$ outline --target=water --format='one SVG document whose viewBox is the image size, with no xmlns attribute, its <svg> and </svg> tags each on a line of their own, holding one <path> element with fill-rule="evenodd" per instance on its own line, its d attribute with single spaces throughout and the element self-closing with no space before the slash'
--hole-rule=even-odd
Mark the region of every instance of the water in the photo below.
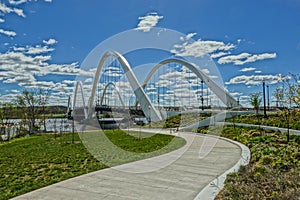
<svg viewBox="0 0 300 200">
<path fill-rule="evenodd" d="M 68 118 L 49 118 L 51 119 L 46 119 L 46 131 L 49 132 L 57 132 L 55 133 L 64 132 L 71 132 L 72 130 L 72 121 L 67 119 Z M 21 120 L 22 119 L 12 119 L 7 121 L 10 123 L 19 124 L 20 124 Z M 45 131 L 44 128 L 44 124 L 42 123 L 40 124 L 41 130 L 41 131 Z M 39 119 L 38 119 L 36 120 L 36 124 L 38 124 L 42 121 Z"/>
</svg>

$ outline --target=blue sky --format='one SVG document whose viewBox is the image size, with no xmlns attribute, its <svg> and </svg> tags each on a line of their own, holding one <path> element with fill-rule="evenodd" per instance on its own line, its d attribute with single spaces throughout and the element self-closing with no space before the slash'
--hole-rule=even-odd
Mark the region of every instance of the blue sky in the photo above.
<svg viewBox="0 0 300 200">
<path fill-rule="evenodd" d="M 174 54 L 180 55 L 199 56 L 199 51 L 203 51 L 211 55 L 222 76 L 225 86 L 236 98 L 240 97 L 246 104 L 248 94 L 261 90 L 261 79 L 265 80 L 270 84 L 271 92 L 278 81 L 277 74 L 299 73 L 300 55 L 300 1 L 296 0 L 190 0 L 166 0 L 162 1 L 154 0 L 130 0 L 126 1 L 114 0 L 110 1 L 90 0 L 1 0 L 0 8 L 0 102 L 9 101 L 22 90 L 39 87 L 50 87 L 53 91 L 52 103 L 59 102 L 59 99 L 64 99 L 73 92 L 74 81 L 82 62 L 91 50 L 101 42 L 114 35 L 130 29 L 136 29 L 140 23 L 140 27 L 135 31 L 146 32 L 154 26 L 176 30 L 193 38 L 194 42 L 180 47 Z M 144 59 L 140 58 L 139 63 L 143 63 Z M 128 60 L 134 63 L 137 60 Z"/>
</svg>

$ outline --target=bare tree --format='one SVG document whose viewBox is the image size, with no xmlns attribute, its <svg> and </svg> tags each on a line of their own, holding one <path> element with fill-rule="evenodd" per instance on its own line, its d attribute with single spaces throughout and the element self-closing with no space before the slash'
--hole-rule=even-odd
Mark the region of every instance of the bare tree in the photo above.
<svg viewBox="0 0 300 200">
<path fill-rule="evenodd" d="M 44 131 L 47 132 L 46 123 L 46 119 L 45 114 L 46 110 L 46 106 L 48 102 L 50 94 L 49 90 L 41 89 L 39 90 L 38 90 L 36 94 L 36 98 L 38 99 L 38 103 L 41 108 L 40 113 L 42 116 L 39 118 L 41 119 L 40 122 L 44 127 Z"/>
<path fill-rule="evenodd" d="M 288 76 L 281 76 L 281 84 L 280 86 L 276 88 L 274 95 L 276 99 L 280 102 L 280 104 L 283 109 L 284 116 L 287 123 L 287 142 L 289 142 L 289 138 L 290 120 L 290 116 L 291 114 L 290 110 L 295 106 L 299 107 L 300 105 L 300 75 L 298 74 L 292 74 L 290 72 Z M 295 112 L 291 112 L 294 114 L 295 114 Z"/>
<path fill-rule="evenodd" d="M 298 74 L 292 74 L 290 72 L 288 76 L 281 76 L 281 86 L 276 88 L 276 89 L 278 93 L 277 95 L 282 105 L 283 106 L 291 108 L 291 107 L 296 106 L 300 107 L 300 75 Z"/>
<path fill-rule="evenodd" d="M 42 119 L 46 119 L 40 116 L 44 110 L 46 103 L 47 105 L 49 93 L 47 90 L 41 89 L 37 89 L 39 90 L 31 90 L 33 91 L 25 90 L 21 93 L 23 94 L 18 95 L 16 99 L 16 103 L 21 111 L 22 111 L 22 117 L 26 125 L 28 126 L 29 132 L 31 134 L 36 133 L 34 132 L 40 129 L 40 127 L 38 123 L 38 119 L 41 123 Z M 42 112 L 41 111 L 42 108 Z"/>
</svg>

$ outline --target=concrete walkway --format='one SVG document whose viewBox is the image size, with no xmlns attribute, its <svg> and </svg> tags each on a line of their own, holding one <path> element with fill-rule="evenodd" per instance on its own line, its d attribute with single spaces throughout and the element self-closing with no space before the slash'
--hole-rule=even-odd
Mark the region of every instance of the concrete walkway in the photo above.
<svg viewBox="0 0 300 200">
<path fill-rule="evenodd" d="M 202 190 L 208 187 L 211 182 L 232 167 L 241 160 L 242 150 L 240 146 L 232 142 L 225 140 L 208 136 L 198 135 L 191 133 L 180 133 L 179 136 L 184 138 L 188 142 L 185 146 L 178 150 L 157 157 L 134 162 L 98 171 L 63 181 L 20 196 L 13 199 L 82 199 L 169 199 L 176 199 L 185 200 L 199 198 L 198 194 L 202 191 L 201 195 L 201 199 L 210 199 L 214 197 L 206 195 Z M 199 150 L 207 148 L 208 154 L 203 158 L 199 159 Z"/>
</svg>

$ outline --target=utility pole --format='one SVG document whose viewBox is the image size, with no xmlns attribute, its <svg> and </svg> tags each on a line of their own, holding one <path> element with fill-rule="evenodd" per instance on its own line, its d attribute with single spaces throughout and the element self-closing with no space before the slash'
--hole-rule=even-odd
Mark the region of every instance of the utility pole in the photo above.
<svg viewBox="0 0 300 200">
<path fill-rule="evenodd" d="M 265 89 L 265 83 L 263 80 L 263 96 L 264 110 L 264 118 L 267 119 L 266 108 L 266 102 Z"/>
<path fill-rule="evenodd" d="M 204 95 L 203 97 L 204 94 L 204 90 L 203 92 L 204 88 L 203 86 L 204 82 L 205 81 L 201 80 L 201 106 L 202 104 L 201 109 L 204 110 Z"/>
<path fill-rule="evenodd" d="M 269 89 L 269 85 L 265 86 L 267 87 L 267 99 L 268 111 L 270 111 L 270 98 Z"/>
</svg>

